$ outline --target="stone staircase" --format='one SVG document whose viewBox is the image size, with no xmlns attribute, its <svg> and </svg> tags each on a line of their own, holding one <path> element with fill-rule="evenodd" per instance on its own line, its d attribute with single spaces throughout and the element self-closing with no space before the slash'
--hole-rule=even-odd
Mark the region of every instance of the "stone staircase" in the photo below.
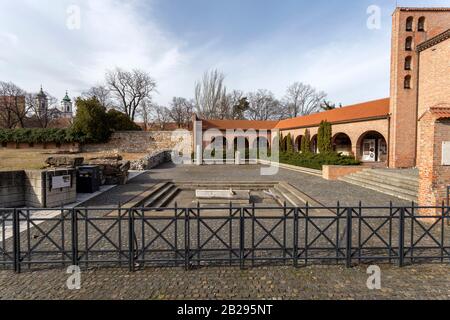
<svg viewBox="0 0 450 320">
<path fill-rule="evenodd" d="M 372 190 L 376 191 L 406 200 L 418 202 L 418 171 L 415 169 L 365 169 L 365 170 L 341 178 L 340 180 L 348 183 Z"/>
</svg>

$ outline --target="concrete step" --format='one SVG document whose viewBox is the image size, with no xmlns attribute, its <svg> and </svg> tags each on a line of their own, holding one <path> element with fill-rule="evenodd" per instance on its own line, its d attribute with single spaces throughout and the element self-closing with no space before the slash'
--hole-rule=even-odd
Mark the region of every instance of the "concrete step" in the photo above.
<svg viewBox="0 0 450 320">
<path fill-rule="evenodd" d="M 388 183 L 380 182 L 373 180 L 368 179 L 364 176 L 362 177 L 358 175 L 352 175 L 345 177 L 356 181 L 377 187 L 390 190 L 396 192 L 407 194 L 411 196 L 417 196 L 418 190 L 416 189 L 410 190 L 412 189 L 407 188 L 399 187 L 391 185 Z"/>
<path fill-rule="evenodd" d="M 372 170 L 368 169 L 370 170 L 365 170 L 360 173 L 362 174 L 382 179 L 386 179 L 389 181 L 395 182 L 399 182 L 416 187 L 418 187 L 419 184 L 418 180 L 419 178 L 420 177 L 405 173 L 403 174 L 399 172 L 384 170 Z"/>
<path fill-rule="evenodd" d="M 305 202 L 304 202 L 283 186 L 279 184 L 275 186 L 275 191 L 280 195 L 282 200 L 281 201 L 280 205 L 284 206 L 284 198 L 286 201 L 286 205 L 289 206 L 300 207 L 305 206 Z"/>
<path fill-rule="evenodd" d="M 382 193 L 386 194 L 406 200 L 413 201 L 417 202 L 418 198 L 417 193 L 413 193 L 407 190 L 402 189 L 398 188 L 394 189 L 396 187 L 389 186 L 374 182 L 363 179 L 359 179 L 352 176 L 347 176 L 340 179 L 342 181 L 355 185 Z"/>
<path fill-rule="evenodd" d="M 154 191 L 147 199 L 144 203 L 144 207 L 149 207 L 151 208 L 156 207 L 156 204 L 169 193 L 174 189 L 177 189 L 174 185 L 170 183 L 171 184 L 167 184 L 160 188 Z"/>
<path fill-rule="evenodd" d="M 178 194 L 181 190 L 179 188 L 175 187 L 169 192 L 161 199 L 159 201 L 157 205 L 157 207 L 166 207 Z"/>
<path fill-rule="evenodd" d="M 413 182 L 409 180 L 404 179 L 400 179 L 396 177 L 391 177 L 379 175 L 375 173 L 367 171 L 361 172 L 349 175 L 351 177 L 355 177 L 369 181 L 380 183 L 384 185 L 387 185 L 402 189 L 408 190 L 417 194 L 418 190 L 418 182 Z"/>
</svg>

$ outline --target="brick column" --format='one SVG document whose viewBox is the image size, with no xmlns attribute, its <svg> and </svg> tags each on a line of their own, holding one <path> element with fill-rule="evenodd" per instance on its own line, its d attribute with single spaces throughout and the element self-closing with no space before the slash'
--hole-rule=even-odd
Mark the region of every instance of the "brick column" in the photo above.
<svg viewBox="0 0 450 320">
<path fill-rule="evenodd" d="M 419 121 L 418 152 L 419 184 L 419 206 L 441 206 L 443 201 L 447 201 L 447 188 L 450 184 L 450 166 L 442 164 L 443 142 L 450 141 L 450 108 L 435 107 L 426 112 Z M 424 210 L 422 214 L 433 214 L 438 213 L 434 210 Z"/>
</svg>

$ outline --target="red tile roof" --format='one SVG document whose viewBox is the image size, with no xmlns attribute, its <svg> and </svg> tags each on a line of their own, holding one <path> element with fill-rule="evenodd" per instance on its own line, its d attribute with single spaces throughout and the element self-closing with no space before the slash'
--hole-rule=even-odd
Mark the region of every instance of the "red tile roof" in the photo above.
<svg viewBox="0 0 450 320">
<path fill-rule="evenodd" d="M 323 121 L 327 121 L 331 123 L 352 122 L 362 120 L 381 118 L 388 118 L 390 107 L 390 98 L 385 98 L 387 99 L 376 100 L 349 106 L 328 111 L 300 117 L 281 121 L 278 124 L 276 128 L 281 129 L 288 129 L 306 127 L 317 126 Z"/>
<path fill-rule="evenodd" d="M 235 129 L 241 129 L 246 130 L 250 129 L 261 130 L 267 130 L 274 129 L 277 125 L 279 121 L 261 121 L 239 120 L 203 120 L 203 129 L 208 129 L 215 128 L 220 130 Z"/>
<path fill-rule="evenodd" d="M 450 118 L 450 104 L 441 104 L 430 108 L 429 111 L 431 113 L 437 118 L 440 119 L 446 118 Z"/>
<path fill-rule="evenodd" d="M 390 104 L 390 99 L 388 98 L 353 105 L 332 110 L 286 120 L 276 121 L 259 121 L 237 120 L 202 120 L 204 130 L 215 128 L 220 130 L 235 129 L 240 129 L 244 130 L 253 129 L 257 130 L 288 129 L 318 126 L 321 122 L 325 120 L 331 123 L 352 122 L 363 120 L 386 118 L 389 116 Z"/>
</svg>

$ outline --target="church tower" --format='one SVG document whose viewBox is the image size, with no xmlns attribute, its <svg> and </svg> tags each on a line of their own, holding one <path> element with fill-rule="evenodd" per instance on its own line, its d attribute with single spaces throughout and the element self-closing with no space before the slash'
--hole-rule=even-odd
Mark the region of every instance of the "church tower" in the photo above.
<svg viewBox="0 0 450 320">
<path fill-rule="evenodd" d="M 36 97 L 37 99 L 38 108 L 37 110 L 38 116 L 43 117 L 47 114 L 48 110 L 48 100 L 47 96 L 44 92 L 42 87 L 42 85 L 39 93 L 38 93 Z"/>
<path fill-rule="evenodd" d="M 72 118 L 73 116 L 73 107 L 72 102 L 69 96 L 68 97 L 68 93 L 66 90 L 66 94 L 65 96 L 61 102 L 61 116 L 64 118 Z"/>
</svg>

